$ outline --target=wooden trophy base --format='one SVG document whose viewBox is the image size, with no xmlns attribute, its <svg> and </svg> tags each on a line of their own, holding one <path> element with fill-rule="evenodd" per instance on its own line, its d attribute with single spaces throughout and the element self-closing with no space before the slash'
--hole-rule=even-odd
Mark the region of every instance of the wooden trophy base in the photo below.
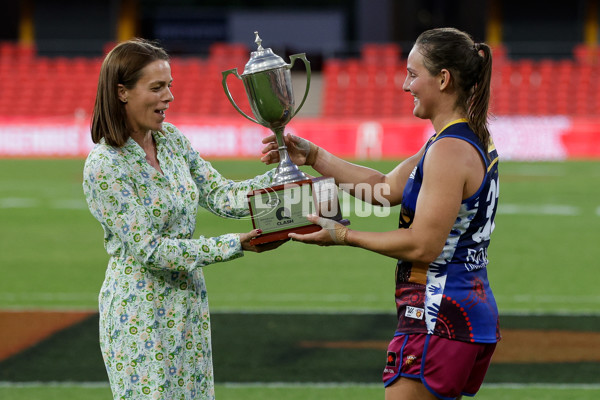
<svg viewBox="0 0 600 400">
<path fill-rule="evenodd" d="M 275 186 L 268 188 L 255 190 L 247 194 L 254 229 L 261 229 L 263 233 L 249 242 L 252 246 L 287 239 L 289 233 L 307 234 L 323 229 L 318 225 L 312 223 L 305 218 L 309 214 L 315 214 L 325 218 L 329 218 L 348 226 L 351 222 L 342 218 L 338 196 L 338 190 L 333 178 L 319 177 Z"/>
</svg>

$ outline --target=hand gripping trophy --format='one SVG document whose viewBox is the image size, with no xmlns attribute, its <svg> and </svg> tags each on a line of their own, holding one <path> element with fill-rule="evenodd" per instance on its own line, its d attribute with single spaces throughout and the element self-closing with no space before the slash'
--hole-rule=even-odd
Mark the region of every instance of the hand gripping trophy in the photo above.
<svg viewBox="0 0 600 400">
<path fill-rule="evenodd" d="M 273 187 L 253 191 L 248 194 L 249 207 L 254 227 L 263 230 L 262 234 L 253 240 L 251 244 L 260 244 L 285 239 L 289 232 L 308 233 L 320 230 L 320 226 L 311 223 L 305 217 L 309 212 L 347 224 L 348 220 L 342 220 L 339 204 L 337 187 L 333 178 L 310 178 L 293 163 L 288 154 L 283 137 L 286 124 L 295 116 L 304 104 L 309 90 L 311 73 L 310 64 L 304 53 L 289 56 L 291 63 L 287 64 L 269 48 L 265 49 L 257 32 L 255 32 L 258 49 L 253 52 L 241 76 L 237 73 L 237 68 L 224 71 L 222 83 L 226 95 L 236 110 L 246 118 L 270 129 L 275 133 L 280 159 L 273 181 Z M 294 110 L 295 104 L 290 70 L 293 66 L 297 58 L 304 62 L 307 74 L 306 90 L 300 105 Z M 254 118 L 250 117 L 241 110 L 233 99 L 227 85 L 227 78 L 231 73 L 243 82 Z"/>
</svg>

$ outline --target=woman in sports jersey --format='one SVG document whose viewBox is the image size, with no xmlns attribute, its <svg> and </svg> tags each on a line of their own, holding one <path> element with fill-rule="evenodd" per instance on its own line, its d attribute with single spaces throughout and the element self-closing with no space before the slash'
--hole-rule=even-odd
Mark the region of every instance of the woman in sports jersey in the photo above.
<svg viewBox="0 0 600 400">
<path fill-rule="evenodd" d="M 385 206 L 401 205 L 399 228 L 389 232 L 366 232 L 353 230 L 332 220 L 309 216 L 309 220 L 324 227 L 321 231 L 306 235 L 290 234 L 292 240 L 319 245 L 350 245 L 383 254 L 396 260 L 396 298 L 398 325 L 389 346 L 383 376 L 386 399 L 451 399 L 475 395 L 481 385 L 497 342 L 500 338 L 497 307 L 487 279 L 487 250 L 494 224 L 498 194 L 498 158 L 487 126 L 492 60 L 490 47 L 483 43 L 475 43 L 467 33 L 451 28 L 428 30 L 419 36 L 408 57 L 406 79 L 402 88 L 414 98 L 413 114 L 418 118 L 430 120 L 436 132 L 417 153 L 386 174 L 342 160 L 314 144 L 296 136 L 286 135 L 286 146 L 296 164 L 310 165 L 323 176 L 332 176 L 345 187 L 367 183 L 375 189 L 383 185 L 387 190 L 366 201 Z M 263 163 L 278 162 L 277 144 L 272 136 L 264 139 Z"/>
</svg>

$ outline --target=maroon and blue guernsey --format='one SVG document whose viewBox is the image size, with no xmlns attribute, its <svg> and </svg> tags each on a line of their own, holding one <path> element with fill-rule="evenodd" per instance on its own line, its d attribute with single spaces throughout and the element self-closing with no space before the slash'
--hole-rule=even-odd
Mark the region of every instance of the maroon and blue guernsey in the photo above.
<svg viewBox="0 0 600 400">
<path fill-rule="evenodd" d="M 472 196 L 462 201 L 458 215 L 444 246 L 443 251 L 433 263 L 428 264 L 398 260 L 396 272 L 396 291 L 395 295 L 399 322 L 396 335 L 412 333 L 425 333 L 462 341 L 482 343 L 496 343 L 500 338 L 497 306 L 488 282 L 487 271 L 487 251 L 493 229 L 498 200 L 498 156 L 492 141 L 486 151 L 476 135 L 469 127 L 465 119 L 460 119 L 449 124 L 440 132 L 431 137 L 427 144 L 425 153 L 413 171 L 404 189 L 399 224 L 399 228 L 408 228 L 412 223 L 423 178 L 423 166 L 425 154 L 432 144 L 441 139 L 451 137 L 467 141 L 479 151 L 487 167 L 486 175 L 478 191 Z M 422 213 L 428 210 L 417 210 Z"/>
</svg>

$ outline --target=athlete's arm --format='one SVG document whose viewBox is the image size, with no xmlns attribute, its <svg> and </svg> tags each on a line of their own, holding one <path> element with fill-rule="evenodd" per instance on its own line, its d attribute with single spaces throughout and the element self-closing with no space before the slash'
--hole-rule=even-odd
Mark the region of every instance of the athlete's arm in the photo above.
<svg viewBox="0 0 600 400">
<path fill-rule="evenodd" d="M 484 174 L 481 159 L 475 148 L 464 140 L 450 138 L 446 138 L 438 141 L 430 147 L 424 161 L 424 176 L 416 207 L 414 220 L 410 228 L 384 232 L 369 232 L 349 230 L 344 238 L 347 244 L 362 248 L 397 259 L 416 262 L 431 263 L 439 256 L 455 221 L 463 199 L 474 193 L 477 189 L 471 192 L 472 188 L 480 186 Z M 310 243 L 328 245 L 333 243 L 329 232 L 325 229 L 308 235 L 291 234 L 292 239 Z"/>
<path fill-rule="evenodd" d="M 423 182 L 416 205 L 415 216 L 410 228 L 381 233 L 349 231 L 346 237 L 347 243 L 398 259 L 428 263 L 433 262 L 441 253 L 451 229 L 454 224 L 463 199 L 475 193 L 483 178 L 484 173 L 480 156 L 476 149 L 466 141 L 453 138 L 444 138 L 432 145 L 425 158 Z"/>
<path fill-rule="evenodd" d="M 370 168 L 354 164 L 335 156 L 322 148 L 319 149 L 318 156 L 313 166 L 314 169 L 324 176 L 330 176 L 335 178 L 337 184 L 348 190 L 350 194 L 372 204 L 382 205 L 380 199 L 385 199 L 390 206 L 401 204 L 404 187 L 411 173 L 425 151 L 425 145 L 419 152 L 403 161 L 389 173 L 385 174 Z M 359 185 L 366 185 L 371 187 L 371 196 L 362 199 L 361 192 L 353 190 Z M 377 196 L 373 196 L 374 190 L 378 190 L 377 185 L 386 185 L 385 191 L 379 192 Z"/>
</svg>

